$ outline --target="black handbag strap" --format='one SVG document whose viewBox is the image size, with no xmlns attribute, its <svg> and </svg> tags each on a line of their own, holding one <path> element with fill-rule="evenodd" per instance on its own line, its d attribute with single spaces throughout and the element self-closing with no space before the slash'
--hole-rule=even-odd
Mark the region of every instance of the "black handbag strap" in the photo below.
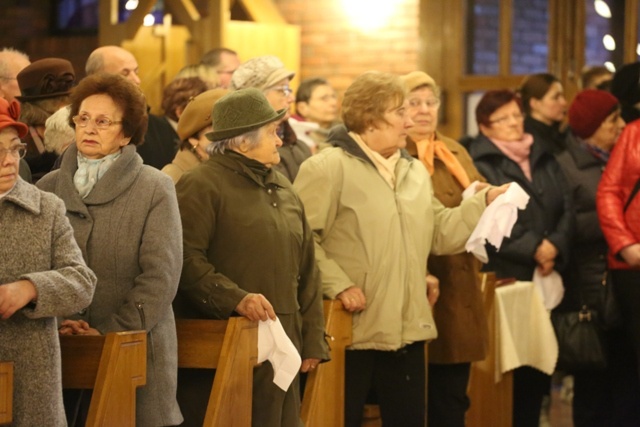
<svg viewBox="0 0 640 427">
<path fill-rule="evenodd" d="M 633 199 L 640 190 L 640 179 L 638 179 L 624 207 L 623 212 L 627 212 L 626 211 Z"/>
</svg>

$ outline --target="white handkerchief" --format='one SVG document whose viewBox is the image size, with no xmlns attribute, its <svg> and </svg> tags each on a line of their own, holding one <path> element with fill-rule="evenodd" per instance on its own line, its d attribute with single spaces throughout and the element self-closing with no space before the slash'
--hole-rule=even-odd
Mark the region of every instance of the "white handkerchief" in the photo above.
<svg viewBox="0 0 640 427">
<path fill-rule="evenodd" d="M 258 364 L 268 359 L 274 369 L 274 383 L 283 390 L 287 391 L 291 383 L 298 373 L 301 366 L 301 357 L 294 345 L 284 330 L 278 318 L 275 320 L 260 321 L 258 332 Z"/>
<path fill-rule="evenodd" d="M 544 305 L 547 310 L 551 310 L 558 306 L 562 300 L 564 293 L 564 289 L 562 277 L 555 270 L 546 276 L 542 276 L 536 267 L 532 280 L 539 292 L 543 301 Z"/>
<path fill-rule="evenodd" d="M 512 182 L 506 192 L 498 196 L 484 211 L 475 229 L 466 243 L 465 248 L 467 251 L 473 253 L 482 263 L 488 263 L 488 256 L 485 247 L 485 241 L 487 241 L 499 250 L 504 237 L 510 237 L 513 226 L 517 220 L 517 213 L 518 209 L 523 210 L 526 206 L 529 200 L 528 194 L 516 183 Z"/>
</svg>

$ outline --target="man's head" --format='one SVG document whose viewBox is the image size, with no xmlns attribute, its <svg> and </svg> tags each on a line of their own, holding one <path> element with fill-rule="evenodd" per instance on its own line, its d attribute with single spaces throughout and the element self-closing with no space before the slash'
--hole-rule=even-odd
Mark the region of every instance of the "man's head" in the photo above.
<svg viewBox="0 0 640 427">
<path fill-rule="evenodd" d="M 214 68 L 218 74 L 220 86 L 223 88 L 229 88 L 233 72 L 239 67 L 241 63 L 236 52 L 227 48 L 216 48 L 209 51 L 203 55 L 200 62 L 205 65 Z"/>
<path fill-rule="evenodd" d="M 312 122 L 317 123 L 322 127 L 329 127 L 336 121 L 338 113 L 338 105 L 336 92 L 326 79 L 320 78 L 312 78 L 303 81 L 300 85 L 296 94 L 296 110 L 298 114 L 306 120 Z"/>
<path fill-rule="evenodd" d="M 17 79 L 18 73 L 28 66 L 30 62 L 27 55 L 22 52 L 9 48 L 3 48 L 0 52 L 0 96 L 10 102 L 21 94 Z"/>
<path fill-rule="evenodd" d="M 126 50 L 118 46 L 104 46 L 96 49 L 91 53 L 86 63 L 85 70 L 87 75 L 103 72 L 113 74 L 121 74 L 135 84 L 139 86 L 141 81 L 138 75 L 138 63 L 134 56 Z"/>
</svg>

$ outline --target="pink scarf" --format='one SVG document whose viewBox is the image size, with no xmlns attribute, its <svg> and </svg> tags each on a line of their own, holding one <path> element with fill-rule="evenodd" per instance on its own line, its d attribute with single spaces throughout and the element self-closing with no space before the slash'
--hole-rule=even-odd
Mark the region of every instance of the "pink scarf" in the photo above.
<svg viewBox="0 0 640 427">
<path fill-rule="evenodd" d="M 531 146 L 533 143 L 533 137 L 531 134 L 525 133 L 521 140 L 513 141 L 504 141 L 496 139 L 491 139 L 495 146 L 507 157 L 516 163 L 517 163 L 529 181 L 532 181 L 529 155 L 530 155 Z"/>
</svg>

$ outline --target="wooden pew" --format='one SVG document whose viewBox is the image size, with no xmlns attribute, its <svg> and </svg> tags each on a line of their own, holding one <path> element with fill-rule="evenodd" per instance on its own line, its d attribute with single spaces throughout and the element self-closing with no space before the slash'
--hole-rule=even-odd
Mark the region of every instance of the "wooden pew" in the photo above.
<svg viewBox="0 0 640 427">
<path fill-rule="evenodd" d="M 12 417 L 13 393 L 13 362 L 0 362 L 0 425 L 11 424 L 13 420 Z"/>
<path fill-rule="evenodd" d="M 232 317 L 228 321 L 214 320 L 176 319 L 176 324 L 178 339 L 178 368 L 194 368 L 217 369 L 206 412 L 204 426 L 211 427 L 217 426 L 251 427 L 253 370 L 257 362 L 257 344 L 258 324 L 243 317 Z"/>
<path fill-rule="evenodd" d="M 504 373 L 500 382 L 495 383 L 496 359 L 498 351 L 496 336 L 497 332 L 496 327 L 495 294 L 496 286 L 499 286 L 493 273 L 481 273 L 481 279 L 485 312 L 487 316 L 489 331 L 489 343 L 487 357 L 482 361 L 473 363 L 471 368 L 470 381 L 468 393 L 472 404 L 467 414 L 467 427 L 483 427 L 487 426 L 498 427 L 510 427 L 512 422 L 513 371 Z"/>
<path fill-rule="evenodd" d="M 74 389 L 93 389 L 86 426 L 135 426 L 136 404 L 136 388 L 146 384 L 146 367 L 147 335 L 145 331 L 130 331 L 126 332 L 109 333 L 103 336 L 60 336 L 62 360 L 62 378 L 63 388 Z"/>
<path fill-rule="evenodd" d="M 330 336 L 329 341 L 331 352 L 331 361 L 320 365 L 308 375 L 302 404 L 301 417 L 306 427 L 316 427 L 331 426 L 340 427 L 344 425 L 345 355 L 345 350 L 352 342 L 352 314 L 343 309 L 342 303 L 338 300 L 324 300 L 325 326 L 326 333 Z"/>
</svg>

